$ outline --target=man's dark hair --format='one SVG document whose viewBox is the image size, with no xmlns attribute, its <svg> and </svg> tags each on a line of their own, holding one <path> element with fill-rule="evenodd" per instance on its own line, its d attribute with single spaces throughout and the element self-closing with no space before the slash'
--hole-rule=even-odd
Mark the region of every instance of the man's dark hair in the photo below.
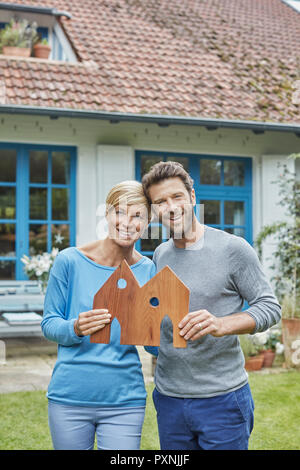
<svg viewBox="0 0 300 470">
<path fill-rule="evenodd" d="M 168 162 L 161 161 L 152 166 L 148 173 L 143 176 L 142 181 L 143 189 L 146 196 L 151 203 L 149 195 L 149 187 L 160 182 L 165 179 L 177 177 L 181 179 L 189 194 L 191 194 L 193 187 L 193 180 L 190 176 L 186 171 L 181 163 L 172 161 L 166 161 Z"/>
</svg>

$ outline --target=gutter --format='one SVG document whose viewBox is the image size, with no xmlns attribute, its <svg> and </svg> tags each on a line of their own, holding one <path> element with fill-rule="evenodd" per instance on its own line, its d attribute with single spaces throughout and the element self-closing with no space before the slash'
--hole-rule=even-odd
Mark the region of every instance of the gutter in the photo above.
<svg viewBox="0 0 300 470">
<path fill-rule="evenodd" d="M 219 128 L 226 128 L 250 130 L 257 134 L 263 133 L 266 131 L 276 131 L 294 133 L 300 138 L 300 124 L 285 124 L 268 122 L 220 119 L 202 118 L 198 117 L 165 115 L 113 112 L 86 110 L 66 108 L 41 107 L 18 105 L 10 105 L 0 104 L 0 114 L 32 115 L 35 116 L 47 116 L 51 119 L 66 118 L 74 118 L 104 120 L 109 121 L 113 124 L 121 122 L 155 123 L 161 127 L 167 127 L 170 125 L 182 125 L 206 127 L 209 130 L 215 130 Z"/>
<path fill-rule="evenodd" d="M 60 11 L 55 8 L 35 7 L 36 6 L 23 5 L 11 3 L 7 3 L 1 2 L 0 5 L 0 10 L 7 10 L 19 12 L 19 11 L 32 13 L 43 14 L 53 16 L 59 16 L 57 17 L 63 16 L 68 17 L 66 18 L 71 19 L 71 15 L 69 12 L 65 11 Z"/>
</svg>

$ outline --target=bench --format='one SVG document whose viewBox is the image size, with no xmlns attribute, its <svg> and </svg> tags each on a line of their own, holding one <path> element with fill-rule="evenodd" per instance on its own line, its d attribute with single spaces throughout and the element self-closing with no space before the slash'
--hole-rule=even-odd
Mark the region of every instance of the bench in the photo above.
<svg viewBox="0 0 300 470">
<path fill-rule="evenodd" d="M 0 338 L 32 336 L 42 336 L 40 322 L 42 318 L 43 310 L 44 296 L 41 292 L 37 281 L 0 281 Z M 36 320 L 30 319 L 28 313 L 35 313 Z M 12 319 L 10 313 L 15 313 Z"/>
</svg>

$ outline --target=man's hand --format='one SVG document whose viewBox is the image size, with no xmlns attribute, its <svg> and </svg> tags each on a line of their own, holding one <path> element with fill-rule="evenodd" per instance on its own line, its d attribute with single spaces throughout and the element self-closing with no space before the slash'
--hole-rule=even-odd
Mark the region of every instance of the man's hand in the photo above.
<svg viewBox="0 0 300 470">
<path fill-rule="evenodd" d="M 190 312 L 181 320 L 178 326 L 181 329 L 180 334 L 185 339 L 194 341 L 208 334 L 209 334 L 215 337 L 219 337 L 232 334 L 249 334 L 254 331 L 256 324 L 254 319 L 246 311 L 232 314 L 221 317 L 217 317 L 206 310 L 197 310 L 199 311 Z"/>
<path fill-rule="evenodd" d="M 190 312 L 181 320 L 179 324 L 179 328 L 181 328 L 180 335 L 185 337 L 184 339 L 193 341 L 210 333 L 212 336 L 219 337 L 224 335 L 223 326 L 223 317 L 216 317 L 206 310 L 197 310 L 199 311 Z"/>
<path fill-rule="evenodd" d="M 106 324 L 110 322 L 111 315 L 109 313 L 107 309 L 94 309 L 89 311 L 80 313 L 78 319 L 74 323 L 74 330 L 77 336 L 86 336 L 91 334 L 105 327 Z"/>
</svg>

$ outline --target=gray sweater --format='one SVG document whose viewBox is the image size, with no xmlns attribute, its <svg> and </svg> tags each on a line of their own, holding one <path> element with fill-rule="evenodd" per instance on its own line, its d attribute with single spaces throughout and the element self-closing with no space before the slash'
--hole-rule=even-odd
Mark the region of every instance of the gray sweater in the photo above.
<svg viewBox="0 0 300 470">
<path fill-rule="evenodd" d="M 189 249 L 176 248 L 172 239 L 162 244 L 155 250 L 153 258 L 159 272 L 166 264 L 174 271 L 190 290 L 190 300 L 189 311 L 204 309 L 217 316 L 223 316 L 242 311 L 245 299 L 249 306 L 246 311 L 256 322 L 255 332 L 264 331 L 279 321 L 281 316 L 281 308 L 263 271 L 255 251 L 248 242 L 241 238 L 211 227 L 205 226 L 204 237 Z M 222 337 L 214 337 L 209 335 L 194 341 L 187 341 L 187 348 L 173 348 L 172 321 L 166 316 L 161 323 L 161 339 L 155 374 L 155 384 L 160 393 L 175 397 L 197 398 L 214 396 L 236 390 L 248 382 L 248 376 L 244 368 L 244 358 L 237 335 L 229 335 Z"/>
</svg>

